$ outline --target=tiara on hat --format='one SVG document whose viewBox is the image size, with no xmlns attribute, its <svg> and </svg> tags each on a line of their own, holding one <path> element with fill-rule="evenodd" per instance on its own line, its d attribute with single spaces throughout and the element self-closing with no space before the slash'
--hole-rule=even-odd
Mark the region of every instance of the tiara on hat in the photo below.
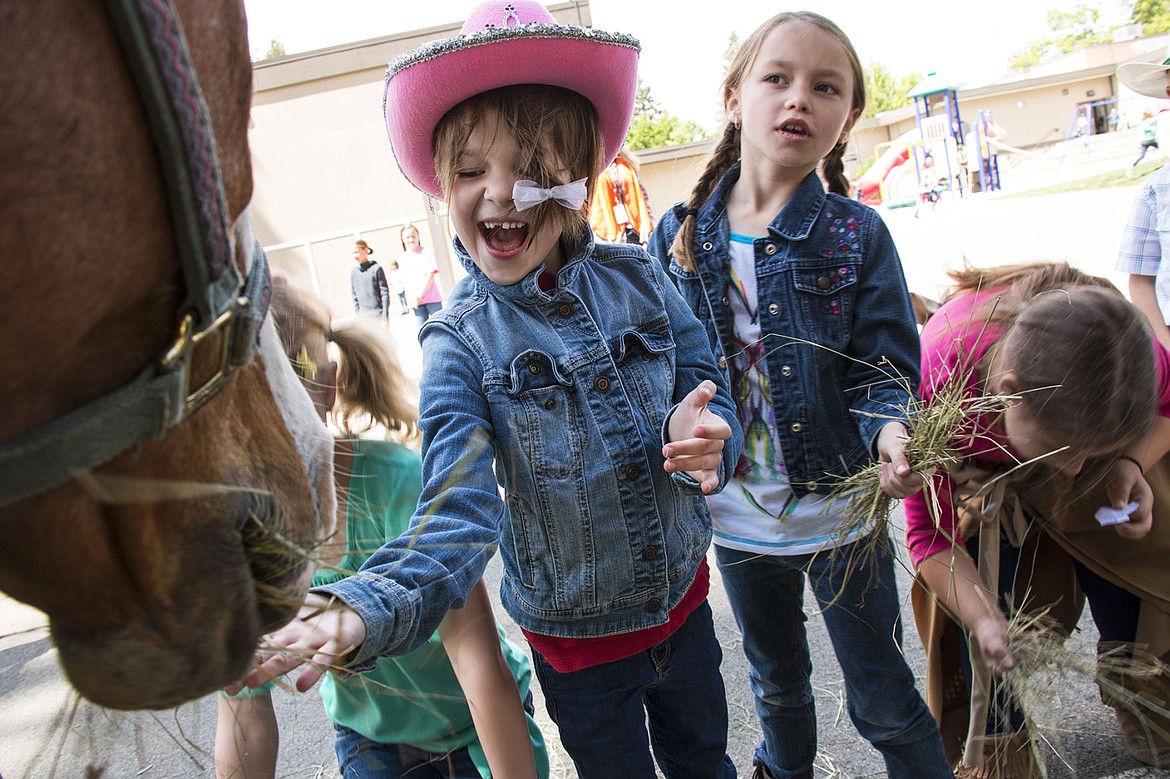
<svg viewBox="0 0 1170 779">
<path fill-rule="evenodd" d="M 399 56 L 389 63 L 386 75 L 387 80 L 408 67 L 457 51 L 501 41 L 529 38 L 534 39 L 573 39 L 624 46 L 640 51 L 640 42 L 636 37 L 622 33 L 612 33 L 571 25 L 561 25 L 534 22 L 512 26 L 494 26 L 467 34 L 432 41 Z"/>
</svg>

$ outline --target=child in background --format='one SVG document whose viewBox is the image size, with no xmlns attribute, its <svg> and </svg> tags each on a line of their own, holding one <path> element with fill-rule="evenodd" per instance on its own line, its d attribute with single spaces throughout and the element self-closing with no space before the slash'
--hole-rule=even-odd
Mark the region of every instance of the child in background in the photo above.
<svg viewBox="0 0 1170 779">
<path fill-rule="evenodd" d="M 387 276 L 391 291 L 395 294 L 400 310 L 400 315 L 404 315 L 410 312 L 411 309 L 408 303 L 406 295 L 405 285 L 399 263 L 396 261 L 391 261 Z"/>
<path fill-rule="evenodd" d="M 735 777 L 726 749 L 728 721 L 719 647 L 707 598 L 710 521 L 704 496 L 719 491 L 737 459 L 742 437 L 727 386 L 700 325 L 654 260 L 637 245 L 594 244 L 585 207 L 600 170 L 618 153 L 631 119 L 639 44 L 631 37 L 557 24 L 543 4 L 529 0 L 494 0 L 476 6 L 459 37 L 431 43 L 390 64 L 384 112 L 394 153 L 405 176 L 426 194 L 446 199 L 457 237 L 453 248 L 469 274 L 455 287 L 445 308 L 422 326 L 423 494 L 409 532 L 371 557 L 360 573 L 311 594 L 303 616 L 269 638 L 275 649 L 249 679 L 285 672 L 308 658 L 297 685 L 304 690 L 333 664 L 361 670 L 377 656 L 411 651 L 450 608 L 459 606 L 498 547 L 503 563 L 501 601 L 530 643 L 549 713 L 582 779 L 653 778 L 656 764 L 668 779 Z"/>
<path fill-rule="evenodd" d="M 754 755 L 755 777 L 812 777 L 817 748 L 815 706 L 803 607 L 806 576 L 816 598 L 844 675 L 848 710 L 857 730 L 881 752 L 891 779 L 952 777 L 936 727 L 901 651 L 900 605 L 894 577 L 894 558 L 888 537 L 870 538 L 873 525 L 840 531 L 849 503 L 827 496 L 835 481 L 879 459 L 884 490 L 898 498 L 921 486 L 903 454 L 904 415 L 917 382 L 918 341 L 914 315 L 898 255 L 883 221 L 872 209 L 851 200 L 842 162 L 849 132 L 865 106 L 864 77 L 853 46 L 834 23 L 814 13 L 781 13 L 763 24 L 741 46 L 723 82 L 723 100 L 730 121 L 689 199 L 664 215 L 649 245 L 705 325 L 713 347 L 728 367 L 746 444 L 731 486 L 708 500 L 713 515 L 716 558 L 743 640 L 763 738 Z"/>
<path fill-rule="evenodd" d="M 364 239 L 359 239 L 354 242 L 351 252 L 356 264 L 351 270 L 351 292 L 355 313 L 359 315 L 375 316 L 387 321 L 389 315 L 390 295 L 386 274 L 381 266 L 370 258 L 374 251 Z"/>
<path fill-rule="evenodd" d="M 401 227 L 400 238 L 403 248 L 400 262 L 412 280 L 413 308 L 421 326 L 430 316 L 442 309 L 443 302 L 439 283 L 439 271 L 434 252 L 429 248 L 422 245 L 418 228 L 411 223 Z"/>
<path fill-rule="evenodd" d="M 1105 651 L 1112 650 L 1116 663 L 1140 640 L 1151 654 L 1170 661 L 1170 580 L 1165 565 L 1170 546 L 1170 464 L 1162 457 L 1170 446 L 1170 357 L 1150 333 L 1140 312 L 1106 281 L 1054 262 L 953 272 L 956 288 L 922 331 L 922 399 L 929 405 L 942 387 L 956 381 L 967 397 L 1002 395 L 1016 398 L 1003 413 L 974 417 L 955 453 L 963 459 L 952 471 L 933 474 L 935 497 L 921 492 L 904 500 L 909 551 L 926 591 L 915 590 L 915 613 L 928 655 L 927 698 L 943 726 L 945 747 L 955 759 L 965 751 L 960 777 L 1040 777 L 1039 767 L 1015 703 L 987 695 L 982 686 L 1015 662 L 1006 643 L 1007 612 L 1048 613 L 1067 632 L 1076 627 L 1086 595 Z M 1103 698 L 1117 711 L 1126 748 L 1136 758 L 1150 764 L 1170 762 L 1170 720 L 1149 708 L 1128 706 L 1104 685 Z M 1170 680 L 1164 672 L 1123 682 L 1163 707 L 1170 696 Z M 1103 527 L 1093 516 L 1104 505 L 1129 516 L 1119 524 Z M 958 620 L 978 652 L 974 684 L 963 638 L 950 619 Z M 967 688 L 980 692 L 969 715 Z M 1150 488 L 1160 484 L 1156 501 Z M 1151 509 L 1162 512 L 1154 523 Z"/>
<path fill-rule="evenodd" d="M 506 639 L 495 623 L 485 584 L 478 582 L 462 610 L 453 611 L 421 648 L 401 658 L 381 658 L 368 673 L 328 677 L 320 688 L 326 711 L 337 733 L 335 747 L 343 779 L 392 778 L 478 779 L 492 775 L 500 777 L 548 777 L 549 763 L 541 732 L 520 705 L 527 695 L 533 669 L 527 657 Z M 386 332 L 356 321 L 332 329 L 325 304 L 277 279 L 271 309 L 285 349 L 323 418 L 331 410 L 342 435 L 334 442 L 339 528 L 319 553 L 326 564 L 314 575 L 313 584 L 332 583 L 357 570 L 371 553 L 406 529 L 422 486 L 419 454 L 405 446 L 417 439 L 417 411 L 412 400 L 414 385 L 402 371 Z M 279 732 L 268 685 L 234 697 L 220 695 L 215 767 L 218 778 L 259 779 L 275 776 Z M 397 440 L 366 439 L 357 436 L 377 424 Z M 340 363 L 330 361 L 327 342 L 339 349 Z"/>
</svg>

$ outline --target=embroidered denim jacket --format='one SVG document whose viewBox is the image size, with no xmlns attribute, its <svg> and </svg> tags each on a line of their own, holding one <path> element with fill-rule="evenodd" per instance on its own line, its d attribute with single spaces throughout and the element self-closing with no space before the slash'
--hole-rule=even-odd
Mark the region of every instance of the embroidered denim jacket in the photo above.
<svg viewBox="0 0 1170 779">
<path fill-rule="evenodd" d="M 763 236 L 754 241 L 761 332 L 768 341 L 767 372 L 782 450 L 794 492 L 799 496 L 831 489 L 836 477 L 854 472 L 874 459 L 877 432 L 892 419 L 903 419 L 919 383 L 919 346 L 916 324 L 899 256 L 886 226 L 874 209 L 825 191 L 815 171 L 805 179 Z M 689 306 L 701 319 L 722 366 L 732 345 L 733 319 L 728 289 L 730 279 L 729 238 L 726 196 L 741 172 L 738 163 L 731 168 L 697 214 L 694 245 L 695 273 L 680 266 L 668 252 L 686 212 L 680 203 L 664 215 L 653 234 L 648 249 L 669 272 Z"/>
<path fill-rule="evenodd" d="M 720 387 L 709 408 L 731 425 L 734 434 L 724 445 L 720 487 L 733 469 L 743 443 L 728 387 L 701 326 L 656 262 L 639 247 L 588 242 L 571 249 L 554 288 L 543 292 L 538 283 L 539 268 L 515 285 L 498 286 L 478 270 L 458 240 L 455 247 L 469 275 L 456 286 L 446 307 L 420 331 L 424 354 L 420 407 L 424 488 L 410 531 L 372 556 L 358 575 L 325 588 L 359 611 L 367 626 L 367 639 L 351 666 L 359 669 L 375 655 L 408 653 L 433 632 L 449 607 L 459 607 L 498 545 L 503 564 L 502 605 L 521 627 L 538 633 L 566 637 L 596 637 L 638 630 L 664 623 L 692 581 L 711 541 L 711 522 L 701 490 L 692 478 L 662 470 L 667 421 L 676 404 L 706 378 Z"/>
</svg>

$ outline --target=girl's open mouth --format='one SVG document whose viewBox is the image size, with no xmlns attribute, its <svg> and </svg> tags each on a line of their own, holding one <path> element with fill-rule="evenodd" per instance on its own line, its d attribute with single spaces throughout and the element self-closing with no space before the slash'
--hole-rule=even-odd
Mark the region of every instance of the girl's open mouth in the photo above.
<svg viewBox="0 0 1170 779">
<path fill-rule="evenodd" d="M 528 242 L 529 227 L 526 223 L 515 221 L 483 221 L 478 226 L 483 240 L 488 249 L 495 255 L 507 256 L 516 254 L 522 251 Z"/>
</svg>

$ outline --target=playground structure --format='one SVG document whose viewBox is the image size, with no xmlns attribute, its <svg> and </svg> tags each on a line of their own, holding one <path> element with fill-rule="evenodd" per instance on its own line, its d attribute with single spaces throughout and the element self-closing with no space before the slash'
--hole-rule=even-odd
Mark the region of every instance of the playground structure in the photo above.
<svg viewBox="0 0 1170 779">
<path fill-rule="evenodd" d="M 942 191 L 956 192 L 961 197 L 972 191 L 999 190 L 998 149 L 1007 133 L 992 120 L 990 111 L 980 111 L 978 121 L 970 132 L 966 130 L 959 111 L 956 87 L 931 73 L 908 93 L 914 102 L 916 126 L 895 139 L 877 146 L 878 160 L 859 178 L 857 196 L 862 202 L 872 205 L 883 204 L 890 208 L 914 205 L 922 197 L 935 198 Z M 925 164 L 928 157 L 933 161 L 932 165 Z M 912 160 L 913 166 L 905 165 Z"/>
</svg>

